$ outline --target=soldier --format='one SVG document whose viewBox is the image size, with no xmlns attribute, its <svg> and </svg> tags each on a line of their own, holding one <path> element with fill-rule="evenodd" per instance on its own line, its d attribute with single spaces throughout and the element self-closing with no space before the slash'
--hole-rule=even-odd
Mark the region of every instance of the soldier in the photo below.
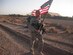
<svg viewBox="0 0 73 55">
<path fill-rule="evenodd" d="M 40 21 L 39 23 L 40 18 L 40 14 L 39 10 L 36 10 L 36 16 L 31 16 L 30 22 L 30 26 L 29 27 L 31 28 L 29 28 L 31 32 L 31 40 L 30 49 L 31 47 L 30 52 L 32 52 L 34 54 L 41 55 L 42 53 L 43 48 L 43 44 L 42 35 L 40 34 L 40 30 L 44 28 L 42 28 L 43 26 L 43 25 Z"/>
</svg>

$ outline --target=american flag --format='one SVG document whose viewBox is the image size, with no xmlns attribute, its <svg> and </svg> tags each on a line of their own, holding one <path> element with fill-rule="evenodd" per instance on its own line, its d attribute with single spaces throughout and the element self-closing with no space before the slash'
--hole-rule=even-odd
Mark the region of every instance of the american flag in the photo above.
<svg viewBox="0 0 73 55">
<path fill-rule="evenodd" d="M 53 0 L 50 0 L 46 2 L 40 7 L 42 8 L 38 9 L 40 11 L 40 15 L 48 13 L 48 11 L 50 7 Z M 33 10 L 32 13 L 33 16 L 36 16 L 35 12 L 37 11 L 35 10 Z"/>
<path fill-rule="evenodd" d="M 36 13 L 35 15 L 36 10 L 33 10 L 31 14 L 32 16 L 36 16 Z"/>
<path fill-rule="evenodd" d="M 42 8 L 47 7 L 45 6 L 49 6 L 50 7 L 53 0 L 48 0 L 48 1 L 44 3 L 41 7 Z"/>
<path fill-rule="evenodd" d="M 45 6 L 47 7 L 41 8 L 39 10 L 41 15 L 47 13 L 48 13 L 49 6 Z"/>
</svg>

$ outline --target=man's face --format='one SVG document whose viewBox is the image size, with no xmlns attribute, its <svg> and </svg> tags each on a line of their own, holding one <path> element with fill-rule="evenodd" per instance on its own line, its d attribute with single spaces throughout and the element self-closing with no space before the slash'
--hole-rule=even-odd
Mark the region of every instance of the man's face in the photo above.
<svg viewBox="0 0 73 55">
<path fill-rule="evenodd" d="M 40 15 L 40 13 L 38 9 L 36 12 L 36 17 L 39 17 Z"/>
</svg>

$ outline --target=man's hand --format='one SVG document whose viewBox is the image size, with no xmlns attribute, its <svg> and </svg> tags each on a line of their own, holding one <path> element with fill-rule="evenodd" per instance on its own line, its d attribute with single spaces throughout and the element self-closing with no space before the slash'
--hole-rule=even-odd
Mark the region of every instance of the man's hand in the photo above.
<svg viewBox="0 0 73 55">
<path fill-rule="evenodd" d="M 39 33 L 40 33 L 40 30 L 34 30 Z"/>
</svg>

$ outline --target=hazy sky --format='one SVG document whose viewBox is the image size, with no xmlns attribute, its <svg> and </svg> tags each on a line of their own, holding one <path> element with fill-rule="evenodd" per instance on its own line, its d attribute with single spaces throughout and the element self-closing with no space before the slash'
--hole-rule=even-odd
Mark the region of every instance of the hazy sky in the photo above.
<svg viewBox="0 0 73 55">
<path fill-rule="evenodd" d="M 47 1 L 49 0 L 0 0 L 0 14 L 22 14 L 23 15 L 31 13 L 31 11 L 35 9 L 39 9 L 41 5 Z M 49 12 L 53 12 L 58 13 L 63 16 L 73 16 L 73 0 L 53 0 L 52 4 L 50 8 Z"/>
</svg>

